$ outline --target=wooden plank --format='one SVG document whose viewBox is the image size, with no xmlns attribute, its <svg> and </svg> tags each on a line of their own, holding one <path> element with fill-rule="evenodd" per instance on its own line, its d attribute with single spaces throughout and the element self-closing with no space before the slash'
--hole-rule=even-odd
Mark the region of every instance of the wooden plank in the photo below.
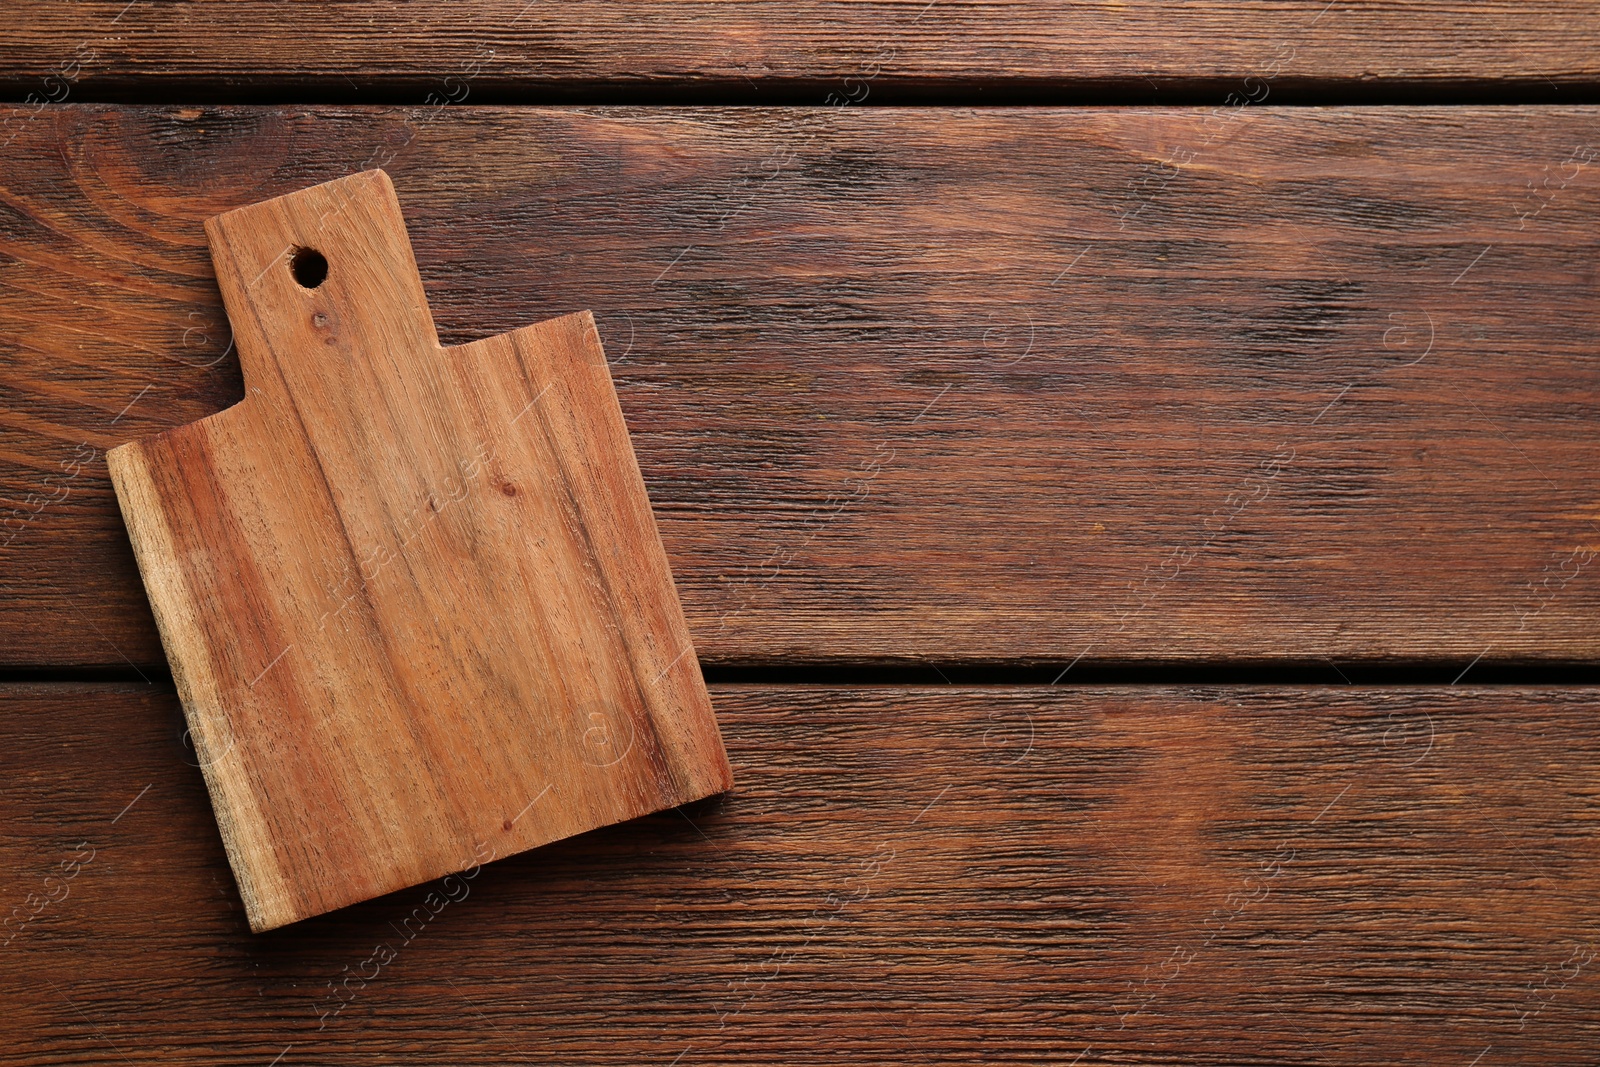
<svg viewBox="0 0 1600 1067">
<path fill-rule="evenodd" d="M 1206 0 L 1089 4 L 1012 0 L 980 4 L 926 2 L 666 3 L 545 5 L 519 0 L 486 0 L 426 6 L 391 0 L 350 0 L 321 8 L 314 16 L 270 0 L 206 0 L 177 4 L 101 0 L 62 5 L 43 0 L 13 0 L 0 63 L 9 89 L 55 102 L 103 93 L 182 95 L 284 96 L 286 92 L 335 93 L 359 101 L 377 91 L 461 102 L 490 94 L 717 93 L 757 101 L 783 90 L 811 94 L 806 103 L 853 102 L 910 91 L 1080 88 L 1140 93 L 1157 101 L 1174 92 L 1288 90 L 1313 86 L 1535 86 L 1551 101 L 1600 77 L 1600 8 L 1591 0 L 1479 0 L 1469 5 L 1440 0 Z"/>
<path fill-rule="evenodd" d="M 242 395 L 199 225 L 209 215 L 379 162 L 397 177 L 429 300 L 446 343 L 462 342 L 592 307 L 699 653 L 708 662 L 982 660 L 1425 660 L 1590 660 L 1600 656 L 1591 463 L 1600 433 L 1600 341 L 1593 290 L 1600 196 L 1595 109 L 1054 110 L 1044 111 L 142 109 L 67 107 L 31 121 L 0 167 L 0 343 L 5 351 L 0 480 L 11 508 L 0 582 L 13 610 L 0 617 L 0 656 L 21 663 L 154 663 L 161 657 L 104 474 L 104 448 L 215 412 Z"/>
<path fill-rule="evenodd" d="M 591 315 L 582 312 L 453 348 L 440 347 L 390 178 L 375 169 L 213 217 L 205 224 L 245 377 L 246 397 L 225 412 L 111 449 L 106 458 L 253 930 L 266 930 L 572 835 L 707 797 L 731 786 L 730 771 Z"/>
<path fill-rule="evenodd" d="M 1596 734 L 1593 689 L 712 688 L 740 785 L 723 799 L 621 825 L 262 936 L 249 934 L 171 693 L 156 687 L 12 686 L 0 691 L 4 906 L 13 919 L 0 963 L 8 1004 L 0 1062 L 345 1064 L 498 1062 L 756 1064 L 921 1062 L 1266 1063 L 1586 1064 L 1600 1041 Z"/>
</svg>

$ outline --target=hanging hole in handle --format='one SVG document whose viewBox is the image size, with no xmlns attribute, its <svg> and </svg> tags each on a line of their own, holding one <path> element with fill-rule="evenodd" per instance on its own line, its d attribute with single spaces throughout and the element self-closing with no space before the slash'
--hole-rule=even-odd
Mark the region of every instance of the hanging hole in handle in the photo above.
<svg viewBox="0 0 1600 1067">
<path fill-rule="evenodd" d="M 310 290 L 319 287 L 328 275 L 328 264 L 324 255 L 315 249 L 304 247 L 295 248 L 290 261 L 290 268 L 295 281 L 303 288 Z"/>
</svg>

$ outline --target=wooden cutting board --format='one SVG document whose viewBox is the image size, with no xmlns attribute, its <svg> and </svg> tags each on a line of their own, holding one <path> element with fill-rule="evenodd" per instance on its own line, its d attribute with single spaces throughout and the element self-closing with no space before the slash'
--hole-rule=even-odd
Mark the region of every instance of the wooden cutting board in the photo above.
<svg viewBox="0 0 1600 1067">
<path fill-rule="evenodd" d="M 206 226 L 246 385 L 244 401 L 216 415 L 110 451 L 109 467 L 252 929 L 261 931 L 594 828 L 728 790 L 732 777 L 591 315 L 582 312 L 448 350 L 440 347 L 390 179 L 373 170 L 222 215 Z"/>
</svg>

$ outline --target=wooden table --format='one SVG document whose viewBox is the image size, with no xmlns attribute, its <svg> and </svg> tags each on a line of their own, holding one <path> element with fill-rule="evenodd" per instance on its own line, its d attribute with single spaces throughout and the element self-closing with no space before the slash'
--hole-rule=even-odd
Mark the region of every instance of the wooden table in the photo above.
<svg viewBox="0 0 1600 1067">
<path fill-rule="evenodd" d="M 1600 1045 L 1599 512 L 1592 474 L 1600 430 L 1600 3 L 1199 0 L 1181 4 L 697 3 L 223 4 L 14 0 L 0 73 L 0 666 L 0 1064 L 660 1063 L 1591 1064 Z M 424 886 L 257 937 L 249 935 L 105 471 L 106 448 L 230 406 L 243 390 L 199 224 L 218 212 L 375 165 L 394 175 L 442 341 L 455 344 L 584 307 L 594 310 L 736 771 L 734 793 L 492 864 L 443 905 Z"/>
</svg>

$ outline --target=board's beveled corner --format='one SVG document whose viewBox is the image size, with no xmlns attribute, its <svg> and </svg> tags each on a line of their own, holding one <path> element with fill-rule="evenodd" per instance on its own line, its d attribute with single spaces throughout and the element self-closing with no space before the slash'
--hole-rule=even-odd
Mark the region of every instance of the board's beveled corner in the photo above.
<svg viewBox="0 0 1600 1067">
<path fill-rule="evenodd" d="M 721 735 L 721 725 L 715 716 L 714 707 L 712 713 L 713 733 L 716 751 L 710 760 L 713 770 L 713 780 L 700 794 L 682 802 L 688 803 L 726 794 L 732 792 L 736 784 L 731 762 L 727 754 L 725 742 Z"/>
</svg>

